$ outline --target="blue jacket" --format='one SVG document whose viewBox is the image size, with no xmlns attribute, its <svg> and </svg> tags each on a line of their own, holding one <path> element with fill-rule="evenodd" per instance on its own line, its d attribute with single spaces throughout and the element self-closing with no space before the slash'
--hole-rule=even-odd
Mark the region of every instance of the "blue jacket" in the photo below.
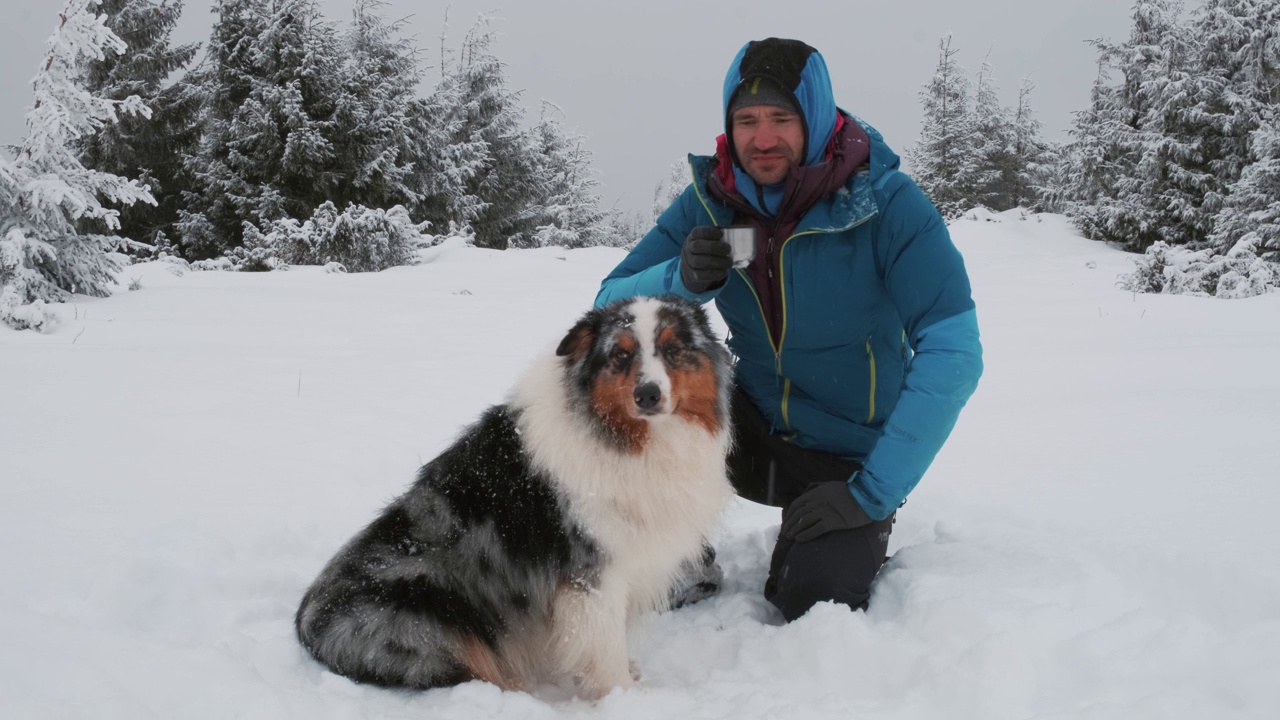
<svg viewBox="0 0 1280 720">
<path fill-rule="evenodd" d="M 906 499 L 941 448 L 982 372 L 981 347 L 967 272 L 940 215 L 916 184 L 898 169 L 900 160 L 873 128 L 859 121 L 870 140 L 870 160 L 838 191 L 814 204 L 779 249 L 783 316 L 780 338 L 770 338 L 754 286 L 742 270 L 733 270 L 725 285 L 705 293 L 691 293 L 680 280 L 679 263 L 684 239 L 696 225 L 731 225 L 735 211 L 713 199 L 706 188 L 716 158 L 690 155 L 692 182 L 661 216 L 656 225 L 603 281 L 596 305 L 631 296 L 673 293 L 697 301 L 714 301 L 729 329 L 728 346 L 736 357 L 735 380 L 781 435 L 798 445 L 861 461 L 865 467 L 850 479 L 850 489 L 871 518 L 884 519 Z"/>
</svg>

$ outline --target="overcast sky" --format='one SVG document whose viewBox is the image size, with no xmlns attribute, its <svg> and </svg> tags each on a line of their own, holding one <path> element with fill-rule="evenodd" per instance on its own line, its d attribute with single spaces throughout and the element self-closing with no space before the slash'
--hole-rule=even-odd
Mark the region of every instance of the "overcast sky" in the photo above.
<svg viewBox="0 0 1280 720">
<path fill-rule="evenodd" d="M 544 98 L 562 107 L 570 128 L 585 136 L 600 176 L 603 201 L 626 210 L 648 212 L 655 185 L 667 175 L 669 165 L 689 152 L 710 153 L 715 135 L 722 131 L 720 90 L 727 64 L 745 41 L 771 36 L 798 38 L 819 49 L 828 61 L 838 104 L 877 127 L 900 154 L 917 140 L 920 118 L 918 94 L 936 66 L 938 39 L 950 31 L 961 64 L 975 73 L 989 54 L 1004 103 L 1013 105 L 1021 78 L 1030 76 L 1036 87 L 1031 101 L 1050 139 L 1062 139 L 1075 111 L 1084 108 L 1096 69 L 1094 51 L 1084 41 L 1098 37 L 1122 38 L 1128 35 L 1130 2 L 1117 0 L 890 0 L 884 2 L 815 0 L 651 0 L 612 2 L 604 0 L 470 1 L 387 0 L 387 17 L 409 17 L 408 32 L 415 36 L 426 64 L 438 66 L 440 37 L 448 7 L 450 45 L 455 45 L 480 12 L 493 11 L 499 38 L 493 51 L 507 66 L 509 87 L 522 90 L 531 116 Z M 0 144 L 16 144 L 25 135 L 24 116 L 31 103 L 31 82 L 64 0 L 5 0 L 5 17 L 0 32 Z M 211 26 L 213 0 L 187 0 L 175 41 L 205 41 Z M 353 0 L 320 0 L 328 18 L 346 23 Z"/>
</svg>

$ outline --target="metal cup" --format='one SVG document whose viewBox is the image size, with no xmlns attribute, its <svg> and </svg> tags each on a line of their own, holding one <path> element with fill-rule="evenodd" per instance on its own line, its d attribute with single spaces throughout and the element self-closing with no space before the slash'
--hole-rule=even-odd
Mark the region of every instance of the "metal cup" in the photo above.
<svg viewBox="0 0 1280 720">
<path fill-rule="evenodd" d="M 755 228 L 751 226 L 728 226 L 722 228 L 723 238 L 730 244 L 733 267 L 739 268 L 747 266 L 754 258 L 756 253 Z"/>
</svg>

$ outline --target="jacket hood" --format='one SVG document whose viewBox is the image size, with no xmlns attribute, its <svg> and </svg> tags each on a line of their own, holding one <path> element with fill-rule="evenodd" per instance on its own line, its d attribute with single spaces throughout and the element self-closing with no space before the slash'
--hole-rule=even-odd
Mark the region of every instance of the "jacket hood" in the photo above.
<svg viewBox="0 0 1280 720">
<path fill-rule="evenodd" d="M 764 40 L 752 41 L 743 46 L 733 60 L 725 77 L 722 101 L 725 129 L 739 187 L 748 199 L 756 196 L 754 182 L 741 170 L 732 141 L 729 108 L 737 92 L 749 92 L 755 80 L 767 80 L 793 96 L 800 111 L 805 131 L 804 166 L 814 165 L 824 161 L 828 145 L 836 129 L 838 113 L 825 60 L 817 50 L 798 40 L 770 38 Z M 765 196 L 780 195 L 780 189 L 765 187 Z M 776 208 L 764 207 L 762 211 L 772 215 Z"/>
<path fill-rule="evenodd" d="M 733 60 L 726 75 L 722 97 L 726 131 L 731 139 L 728 109 L 733 98 L 740 89 L 748 89 L 754 79 L 767 79 L 793 95 L 806 127 L 805 165 L 814 164 L 821 161 L 835 128 L 838 113 L 828 71 L 823 58 L 817 50 L 800 41 L 775 38 L 749 42 L 743 46 Z"/>
</svg>

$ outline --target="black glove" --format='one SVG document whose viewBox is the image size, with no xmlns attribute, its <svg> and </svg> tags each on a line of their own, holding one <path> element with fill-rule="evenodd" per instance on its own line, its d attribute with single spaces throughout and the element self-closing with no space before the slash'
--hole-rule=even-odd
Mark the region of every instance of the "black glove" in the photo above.
<svg viewBox="0 0 1280 720">
<path fill-rule="evenodd" d="M 833 531 L 857 528 L 874 522 L 855 499 L 847 482 L 843 481 L 829 481 L 812 484 L 785 509 L 780 535 L 786 541 L 807 542 Z"/>
<path fill-rule="evenodd" d="M 691 230 L 683 246 L 681 256 L 680 273 L 682 282 L 689 291 L 696 293 L 701 293 L 720 286 L 725 282 L 729 268 L 732 266 L 731 249 L 720 228 L 711 226 L 698 226 Z"/>
</svg>

